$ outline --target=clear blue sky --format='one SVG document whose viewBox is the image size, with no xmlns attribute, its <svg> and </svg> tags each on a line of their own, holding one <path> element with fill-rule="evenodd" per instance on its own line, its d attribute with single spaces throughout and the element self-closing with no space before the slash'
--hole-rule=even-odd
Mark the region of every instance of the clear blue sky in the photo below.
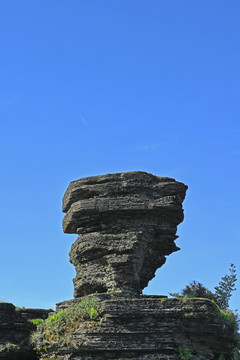
<svg viewBox="0 0 240 360">
<path fill-rule="evenodd" d="M 62 233 L 61 199 L 70 181 L 86 176 L 125 171 L 140 170 L 171 177 L 190 186 L 184 204 L 185 220 L 179 227 L 177 244 L 182 250 L 170 256 L 144 292 L 154 294 L 167 294 L 172 291 L 179 291 L 191 280 L 199 281 L 212 290 L 229 268 L 230 263 L 236 264 L 240 279 L 240 165 L 240 65 L 240 25 L 239 21 L 240 1 L 202 0 L 50 0 L 2 0 L 0 6 L 0 112 L 1 210 L 0 299 L 25 307 L 53 307 L 56 302 L 72 298 L 74 270 L 68 259 L 69 248 L 77 236 Z M 240 308 L 240 281 L 230 303 L 232 308 Z"/>
</svg>

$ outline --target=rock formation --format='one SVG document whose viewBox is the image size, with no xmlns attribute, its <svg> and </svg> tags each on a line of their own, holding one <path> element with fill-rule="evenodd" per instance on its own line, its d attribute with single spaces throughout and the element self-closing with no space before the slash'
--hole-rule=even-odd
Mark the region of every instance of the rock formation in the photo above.
<svg viewBox="0 0 240 360">
<path fill-rule="evenodd" d="M 72 247 L 70 254 L 70 260 L 76 268 L 76 278 L 74 279 L 75 297 L 79 297 L 97 292 L 108 292 L 130 296 L 137 296 L 154 276 L 156 270 L 166 262 L 166 256 L 179 249 L 175 244 L 177 226 L 183 219 L 182 203 L 184 199 L 187 186 L 168 177 L 159 177 L 143 172 L 135 172 L 110 174 L 85 178 L 71 182 L 63 198 L 63 211 L 67 213 L 63 221 L 63 228 L 65 233 L 78 233 L 78 238 Z"/>
<path fill-rule="evenodd" d="M 170 299 L 157 296 L 142 296 L 134 299 L 124 298 L 102 300 L 99 307 L 100 319 L 96 326 L 82 326 L 72 334 L 71 339 L 67 345 L 53 348 L 49 355 L 54 352 L 58 355 L 57 359 L 67 360 L 66 354 L 71 354 L 70 360 L 103 360 L 107 359 L 124 360 L 177 360 L 181 359 L 190 360 L 228 360 L 239 359 L 233 356 L 233 350 L 237 345 L 237 336 L 234 323 L 223 319 L 219 310 L 215 304 L 207 299 L 180 299 L 174 298 Z M 71 306 L 72 302 L 65 302 L 58 304 L 58 310 Z M 80 345 L 75 346 L 77 340 L 81 341 Z M 183 351 L 182 357 L 179 356 Z"/>
<path fill-rule="evenodd" d="M 207 299 L 168 298 L 164 296 L 141 296 L 142 290 L 154 276 L 156 269 L 164 264 L 166 256 L 179 249 L 175 244 L 177 226 L 183 219 L 182 205 L 187 187 L 171 178 L 159 177 L 143 172 L 130 172 L 91 177 L 73 181 L 69 186 L 63 198 L 63 210 L 66 214 L 63 221 L 63 228 L 66 233 L 77 233 L 78 237 L 70 252 L 70 259 L 76 268 L 74 299 L 57 304 L 57 312 L 40 325 L 32 337 L 40 360 L 180 360 L 237 360 L 239 343 L 235 321 L 227 314 L 223 312 L 211 301 Z M 0 359 L 9 360 L 36 360 L 36 353 L 32 351 L 27 340 L 33 326 L 27 319 L 37 317 L 46 318 L 47 313 L 32 309 L 17 311 L 12 304 L 0 304 Z"/>
<path fill-rule="evenodd" d="M 16 308 L 13 304 L 9 303 L 1 302 L 0 305 L 0 359 L 7 360 L 37 360 L 38 358 L 29 341 L 29 337 L 36 327 L 28 320 L 37 318 L 46 319 L 48 315 L 53 310 L 37 309 Z"/>
</svg>

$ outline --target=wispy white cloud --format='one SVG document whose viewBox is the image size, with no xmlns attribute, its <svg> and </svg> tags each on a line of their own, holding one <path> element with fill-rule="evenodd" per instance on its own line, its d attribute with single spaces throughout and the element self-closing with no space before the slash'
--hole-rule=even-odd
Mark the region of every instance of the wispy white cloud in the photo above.
<svg viewBox="0 0 240 360">
<path fill-rule="evenodd" d="M 80 118 L 79 116 L 79 120 L 85 125 L 87 125 L 88 122 L 87 121 L 85 117 L 81 116 Z"/>
</svg>

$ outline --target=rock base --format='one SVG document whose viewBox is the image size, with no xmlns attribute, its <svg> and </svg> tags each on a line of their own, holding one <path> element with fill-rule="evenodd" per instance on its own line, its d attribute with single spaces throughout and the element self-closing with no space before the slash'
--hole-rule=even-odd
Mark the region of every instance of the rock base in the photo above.
<svg viewBox="0 0 240 360">
<path fill-rule="evenodd" d="M 37 360 L 38 357 L 30 343 L 30 334 L 37 328 L 28 320 L 36 318 L 46 319 L 48 315 L 52 310 L 39 309 L 35 309 L 17 308 L 11 303 L 6 303 L 2 302 L 0 305 L 0 359 L 5 360 Z"/>
<path fill-rule="evenodd" d="M 221 354 L 228 356 L 237 345 L 237 335 L 234 323 L 223 319 L 217 306 L 208 299 L 167 299 L 169 298 L 153 297 L 143 297 L 132 299 L 109 299 L 100 301 L 100 321 L 95 326 L 81 327 L 72 334 L 70 343 L 64 346 L 57 344 L 40 359 L 50 358 L 54 354 L 58 360 L 91 360 L 116 359 L 121 360 L 125 359 L 152 360 L 158 359 L 167 360 L 174 360 L 181 359 L 180 352 L 187 352 L 192 356 L 184 358 L 194 360 L 205 360 L 218 359 Z M 58 304 L 58 310 L 63 309 L 79 300 L 75 300 Z"/>
</svg>

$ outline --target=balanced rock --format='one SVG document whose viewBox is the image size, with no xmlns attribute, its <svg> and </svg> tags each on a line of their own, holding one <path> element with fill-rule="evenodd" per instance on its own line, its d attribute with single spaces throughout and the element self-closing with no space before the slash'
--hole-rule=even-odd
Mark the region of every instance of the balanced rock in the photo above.
<svg viewBox="0 0 240 360">
<path fill-rule="evenodd" d="M 75 298 L 94 293 L 110 293 L 121 294 L 125 296 L 135 296 L 141 294 L 142 290 L 155 275 L 155 271 L 165 263 L 166 256 L 179 249 L 174 242 L 176 238 L 177 225 L 183 220 L 183 214 L 182 203 L 185 197 L 187 186 L 168 177 L 160 177 L 144 172 L 137 171 L 133 172 L 110 174 L 84 178 L 71 182 L 63 198 L 63 210 L 66 214 L 63 220 L 63 228 L 65 233 L 77 233 L 78 237 L 70 252 L 70 260 L 76 268 L 76 276 L 74 280 L 74 292 Z"/>
</svg>

